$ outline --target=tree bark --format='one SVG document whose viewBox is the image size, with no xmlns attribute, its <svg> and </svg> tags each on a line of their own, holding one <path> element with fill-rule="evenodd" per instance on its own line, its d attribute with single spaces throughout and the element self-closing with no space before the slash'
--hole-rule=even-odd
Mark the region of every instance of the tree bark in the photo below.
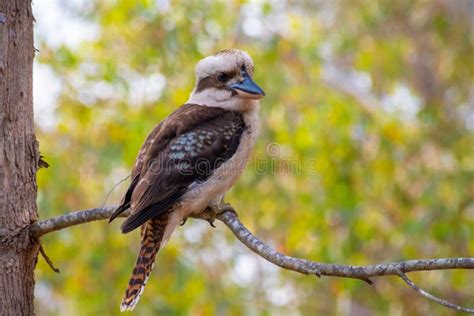
<svg viewBox="0 0 474 316">
<path fill-rule="evenodd" d="M 38 243 L 28 233 L 28 225 L 37 220 L 36 196 L 37 190 L 36 179 L 39 157 L 34 129 L 32 98 L 32 67 L 34 55 L 33 36 L 33 17 L 31 9 L 31 0 L 0 0 L 0 315 L 34 315 L 33 303 L 34 291 L 34 273 L 38 252 Z"/>
</svg>

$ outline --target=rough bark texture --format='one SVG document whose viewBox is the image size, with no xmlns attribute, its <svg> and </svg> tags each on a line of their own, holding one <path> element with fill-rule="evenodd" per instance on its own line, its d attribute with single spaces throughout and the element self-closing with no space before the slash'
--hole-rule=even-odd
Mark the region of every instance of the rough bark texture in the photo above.
<svg viewBox="0 0 474 316">
<path fill-rule="evenodd" d="M 38 245 L 30 236 L 27 226 L 37 219 L 36 198 L 36 174 L 39 158 L 34 130 L 32 99 L 32 66 L 34 54 L 33 37 L 33 18 L 31 10 L 31 0 L 0 0 L 0 315 L 33 315 L 34 270 L 38 252 Z"/>
</svg>

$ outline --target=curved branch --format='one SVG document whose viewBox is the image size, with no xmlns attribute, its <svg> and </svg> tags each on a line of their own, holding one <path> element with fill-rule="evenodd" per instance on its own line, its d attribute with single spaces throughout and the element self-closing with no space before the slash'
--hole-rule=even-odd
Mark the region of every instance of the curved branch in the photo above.
<svg viewBox="0 0 474 316">
<path fill-rule="evenodd" d="M 370 278 L 391 275 L 400 277 L 412 288 L 425 297 L 444 306 L 460 311 L 474 313 L 474 309 L 467 308 L 456 305 L 434 296 L 419 288 L 404 273 L 418 271 L 456 269 L 474 269 L 474 258 L 454 258 L 420 259 L 364 266 L 360 266 L 320 263 L 304 259 L 287 256 L 277 251 L 252 234 L 240 221 L 233 209 L 221 213 L 216 216 L 213 210 L 207 209 L 200 214 L 192 216 L 196 218 L 211 221 L 216 218 L 223 222 L 243 244 L 260 256 L 272 263 L 286 269 L 309 275 L 324 276 L 333 276 L 359 279 L 371 283 Z M 107 206 L 74 212 L 34 223 L 29 228 L 33 236 L 38 237 L 57 230 L 80 224 L 109 218 L 117 206 Z"/>
<path fill-rule="evenodd" d="M 421 289 L 404 274 L 408 272 L 434 270 L 459 269 L 474 269 L 474 258 L 457 258 L 425 259 L 411 260 L 398 262 L 365 266 L 358 266 L 320 263 L 304 259 L 296 258 L 284 255 L 263 242 L 255 236 L 240 222 L 235 213 L 229 212 L 224 212 L 216 217 L 225 223 L 238 239 L 250 249 L 260 256 L 280 267 L 305 274 L 313 274 L 317 276 L 333 276 L 359 279 L 371 283 L 370 278 L 391 275 L 398 276 L 404 280 L 407 284 L 421 295 L 428 299 L 440 304 L 446 307 L 465 312 L 474 313 L 474 309 L 460 306 L 437 297 Z"/>
</svg>

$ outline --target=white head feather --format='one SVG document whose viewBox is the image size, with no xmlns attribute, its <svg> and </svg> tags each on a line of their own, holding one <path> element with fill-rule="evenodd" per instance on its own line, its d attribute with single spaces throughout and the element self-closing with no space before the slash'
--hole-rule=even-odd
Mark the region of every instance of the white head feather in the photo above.
<svg viewBox="0 0 474 316">
<path fill-rule="evenodd" d="M 200 60 L 196 65 L 195 69 L 196 85 L 187 103 L 191 103 L 224 108 L 229 110 L 240 111 L 247 111 L 256 109 L 259 104 L 259 100 L 244 98 L 234 93 L 230 90 L 207 87 L 199 91 L 198 86 L 201 80 L 205 79 L 212 76 L 216 76 L 220 73 L 226 73 L 233 72 L 239 74 L 243 64 L 248 74 L 253 78 L 254 67 L 253 60 L 247 52 L 235 49 L 231 50 L 225 50 Z M 237 82 L 238 78 L 231 78 L 229 83 Z"/>
<path fill-rule="evenodd" d="M 253 60 L 247 52 L 240 50 L 234 49 L 229 50 L 225 50 L 204 58 L 197 63 L 195 69 L 195 75 L 197 81 L 211 75 L 215 74 L 219 72 L 224 72 L 231 71 L 237 69 L 238 71 L 243 63 L 246 67 L 247 71 L 252 77 L 253 75 L 254 67 Z"/>
</svg>

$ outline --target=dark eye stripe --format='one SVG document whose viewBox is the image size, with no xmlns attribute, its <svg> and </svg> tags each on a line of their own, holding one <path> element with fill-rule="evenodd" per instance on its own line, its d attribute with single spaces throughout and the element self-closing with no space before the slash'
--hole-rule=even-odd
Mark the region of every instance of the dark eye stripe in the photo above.
<svg viewBox="0 0 474 316">
<path fill-rule="evenodd" d="M 209 76 L 199 80 L 199 81 L 196 88 L 196 92 L 199 92 L 205 90 L 205 89 L 215 87 L 216 84 L 214 76 Z"/>
<path fill-rule="evenodd" d="M 232 70 L 230 71 L 222 72 L 209 76 L 203 78 L 199 80 L 196 87 L 196 91 L 197 93 L 209 88 L 226 89 L 228 88 L 222 85 L 224 83 L 238 75 L 241 72 L 233 70 Z M 222 73 L 228 77 L 226 79 L 222 78 L 223 81 L 220 80 L 219 77 Z"/>
</svg>

